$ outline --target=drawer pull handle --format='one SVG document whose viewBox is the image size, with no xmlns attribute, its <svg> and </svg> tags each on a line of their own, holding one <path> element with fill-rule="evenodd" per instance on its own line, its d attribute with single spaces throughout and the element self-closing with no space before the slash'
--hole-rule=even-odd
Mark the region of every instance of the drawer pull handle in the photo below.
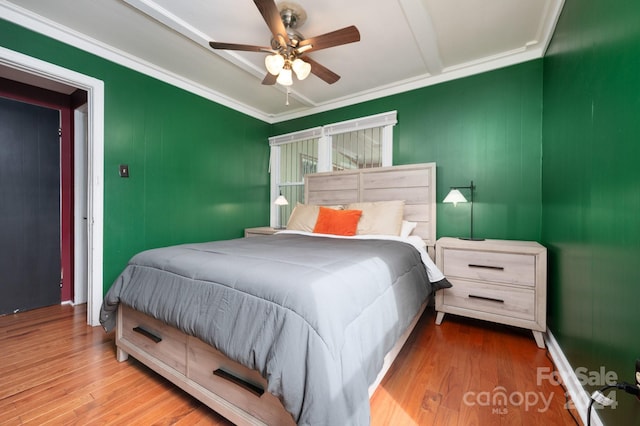
<svg viewBox="0 0 640 426">
<path fill-rule="evenodd" d="M 156 344 L 161 342 L 162 338 L 150 332 L 139 326 L 133 328 L 133 331 L 138 333 L 148 338 L 156 343 Z"/>
<path fill-rule="evenodd" d="M 472 264 L 468 264 L 468 267 L 473 268 L 491 269 L 494 270 L 504 271 L 505 268 L 504 267 L 496 266 L 484 265 Z"/>
<path fill-rule="evenodd" d="M 246 381 L 222 369 L 217 369 L 213 371 L 214 375 L 224 379 L 231 382 L 260 397 L 264 393 L 264 389 L 260 387 Z"/>
<path fill-rule="evenodd" d="M 504 300 L 500 299 L 483 296 L 479 296 L 471 294 L 468 295 L 469 298 L 485 300 L 500 303 L 504 303 Z"/>
</svg>

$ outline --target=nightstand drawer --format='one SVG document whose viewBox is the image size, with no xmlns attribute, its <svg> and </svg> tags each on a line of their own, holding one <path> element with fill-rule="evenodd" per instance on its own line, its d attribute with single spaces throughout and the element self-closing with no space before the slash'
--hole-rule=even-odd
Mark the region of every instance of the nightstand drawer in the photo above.
<svg viewBox="0 0 640 426">
<path fill-rule="evenodd" d="M 533 289 L 520 288 L 484 283 L 472 282 L 450 278 L 453 287 L 448 289 L 443 289 L 443 303 L 446 305 L 477 311 L 501 315 L 520 319 L 531 320 L 535 320 L 535 295 Z"/>
<path fill-rule="evenodd" d="M 470 279 L 531 286 L 535 286 L 535 256 L 524 254 L 503 253 L 484 251 L 475 251 L 452 249 L 445 249 L 444 274 L 448 277 L 466 278 Z"/>
</svg>

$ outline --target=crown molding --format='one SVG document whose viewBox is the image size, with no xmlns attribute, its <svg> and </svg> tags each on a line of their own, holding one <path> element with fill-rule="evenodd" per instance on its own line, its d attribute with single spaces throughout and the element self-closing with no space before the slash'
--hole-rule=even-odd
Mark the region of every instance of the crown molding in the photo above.
<svg viewBox="0 0 640 426">
<path fill-rule="evenodd" d="M 0 17 L 21 26 L 82 50 L 96 55 L 242 113 L 270 124 L 278 123 L 418 89 L 490 71 L 543 57 L 552 37 L 564 0 L 552 2 L 546 11 L 547 16 L 554 18 L 545 20 L 546 24 L 538 29 L 538 39 L 516 50 L 478 61 L 440 69 L 442 65 L 438 63 L 431 64 L 431 73 L 377 87 L 350 95 L 325 102 L 315 103 L 293 91 L 290 94 L 308 106 L 277 114 L 271 114 L 236 100 L 160 67 L 80 33 L 65 27 L 4 0 L 0 0 Z M 203 36 L 190 26 L 163 10 L 155 2 L 148 0 L 125 0 L 125 2 L 143 11 L 157 20 L 191 39 L 196 43 L 202 44 Z M 410 0 L 401 0 L 406 13 L 416 13 Z M 245 70 L 245 64 L 239 64 L 237 58 L 231 56 L 227 58 L 224 53 L 216 52 Z"/>
<path fill-rule="evenodd" d="M 0 18 L 1 18 L 30 30 L 100 57 L 169 84 L 265 122 L 271 122 L 269 114 L 247 105 L 169 71 L 149 62 L 103 43 L 97 40 L 75 31 L 11 3 L 5 0 L 0 0 Z"/>
</svg>

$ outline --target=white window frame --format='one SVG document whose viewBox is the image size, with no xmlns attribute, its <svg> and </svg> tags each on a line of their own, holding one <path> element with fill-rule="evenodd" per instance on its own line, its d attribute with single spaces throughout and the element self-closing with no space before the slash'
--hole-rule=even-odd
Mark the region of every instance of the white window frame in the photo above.
<svg viewBox="0 0 640 426">
<path fill-rule="evenodd" d="M 300 184 L 292 182 L 278 182 L 281 167 L 280 160 L 280 145 L 311 139 L 318 139 L 317 168 L 318 172 L 332 171 L 332 136 L 345 133 L 379 127 L 383 127 L 381 154 L 381 165 L 384 167 L 393 165 L 393 128 L 397 122 L 397 110 L 336 123 L 281 135 L 270 137 L 269 142 L 271 148 L 270 159 L 270 187 L 271 191 L 270 202 L 270 226 L 276 227 L 280 222 L 280 209 L 274 203 L 280 192 L 279 185 Z"/>
</svg>

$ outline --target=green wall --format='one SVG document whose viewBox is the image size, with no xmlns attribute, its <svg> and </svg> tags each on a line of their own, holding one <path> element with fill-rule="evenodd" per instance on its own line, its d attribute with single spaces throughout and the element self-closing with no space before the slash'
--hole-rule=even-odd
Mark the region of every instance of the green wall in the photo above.
<svg viewBox="0 0 640 426">
<path fill-rule="evenodd" d="M 619 380 L 633 381 L 634 363 L 640 356 L 640 334 L 636 327 L 640 310 L 640 270 L 635 263 L 640 259 L 640 170 L 638 166 L 640 122 L 640 4 L 636 0 L 567 0 L 544 62 L 543 167 L 543 243 L 548 247 L 550 256 L 550 327 L 573 368 L 585 367 L 594 372 L 602 366 L 618 375 Z M 618 405 L 616 409 L 599 410 L 599 414 L 606 424 L 640 424 L 640 403 L 631 396 L 618 391 Z"/>
<path fill-rule="evenodd" d="M 474 235 L 479 237 L 507 239 L 541 240 L 541 215 L 542 59 L 482 74 L 416 90 L 274 125 L 270 133 L 275 135 L 392 110 L 398 110 L 398 123 L 394 129 L 394 164 L 437 162 L 438 236 L 469 236 L 469 204 L 445 205 L 440 202 L 446 195 L 450 186 L 464 186 L 473 180 L 476 187 L 474 209 Z"/>
<path fill-rule="evenodd" d="M 268 124 L 90 54 L 26 30 L 0 19 L 0 44 L 5 47 L 104 81 L 105 96 L 104 151 L 104 286 L 107 290 L 131 256 L 142 249 L 179 243 L 240 237 L 244 227 L 265 225 L 269 215 Z M 118 174 L 119 163 L 130 166 L 130 179 L 120 178 Z"/>
</svg>

